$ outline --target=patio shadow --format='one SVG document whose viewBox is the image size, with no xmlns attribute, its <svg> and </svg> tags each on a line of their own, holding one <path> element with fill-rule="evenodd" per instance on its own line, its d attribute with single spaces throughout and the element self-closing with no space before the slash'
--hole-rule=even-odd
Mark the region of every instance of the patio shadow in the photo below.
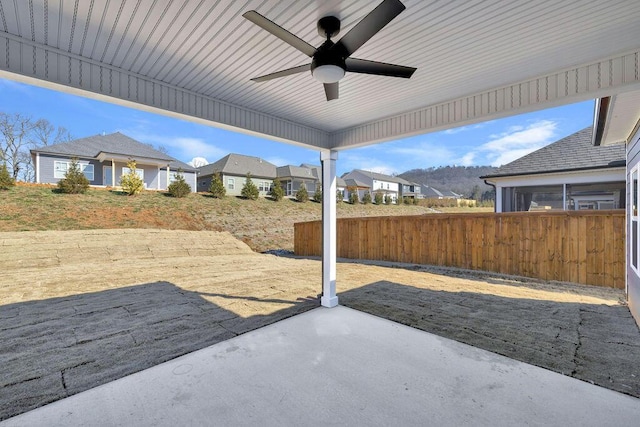
<svg viewBox="0 0 640 427">
<path fill-rule="evenodd" d="M 637 371 L 640 358 L 640 332 L 627 307 L 513 298 L 478 293 L 437 291 L 414 287 L 387 281 L 380 281 L 338 294 L 340 303 L 349 307 L 531 364 L 640 398 L 640 376 Z"/>
<path fill-rule="evenodd" d="M 316 299 L 300 300 L 292 306 L 288 300 L 286 308 L 267 315 L 259 315 L 243 318 L 206 300 L 196 293 L 184 290 L 169 282 L 157 282 L 59 298 L 10 304 L 0 307 L 0 343 L 0 420 L 5 419 L 183 355 L 319 306 Z"/>
</svg>

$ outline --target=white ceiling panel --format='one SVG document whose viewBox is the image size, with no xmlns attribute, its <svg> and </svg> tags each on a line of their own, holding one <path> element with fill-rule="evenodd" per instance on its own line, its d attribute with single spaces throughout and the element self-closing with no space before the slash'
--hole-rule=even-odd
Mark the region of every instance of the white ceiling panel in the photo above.
<svg viewBox="0 0 640 427">
<path fill-rule="evenodd" d="M 134 78 L 138 92 L 145 81 L 144 90 L 172 94 L 174 107 L 168 110 L 215 122 L 214 106 L 204 107 L 207 101 L 319 131 L 329 137 L 392 117 L 432 114 L 431 126 L 414 126 L 405 133 L 427 131 L 489 116 L 471 115 L 469 106 L 485 93 L 487 108 L 504 115 L 525 109 L 580 100 L 598 96 L 607 91 L 618 92 L 637 81 L 637 53 L 640 49 L 640 0 L 449 0 L 403 0 L 407 9 L 366 43 L 352 56 L 418 68 L 411 80 L 349 73 L 340 82 L 340 98 L 327 103 L 322 86 L 308 72 L 262 83 L 253 83 L 250 78 L 311 62 L 308 57 L 242 17 L 243 13 L 253 9 L 316 47 L 323 42 L 316 29 L 317 19 L 331 14 L 342 19 L 342 31 L 334 40 L 344 35 L 380 2 L 365 0 L 288 0 L 217 0 L 32 0 L 0 0 L 0 59 L 0 70 L 38 78 L 59 74 L 66 61 L 72 67 L 100 67 L 100 88 L 104 88 L 104 71 L 122 73 L 118 84 L 130 90 Z M 517 89 L 518 105 L 495 109 L 489 103 L 510 104 L 493 91 L 509 87 Z M 39 48 L 61 64 L 54 72 L 40 70 Z M 625 57 L 625 75 L 616 81 L 618 58 Z M 155 93 L 143 103 L 163 109 L 167 97 L 158 105 Z M 177 108 L 185 103 L 185 95 L 194 104 L 192 113 Z M 33 67 L 25 56 L 24 46 L 34 48 Z M 74 85 L 72 77 L 54 79 L 52 83 Z M 389 138 L 379 135 L 358 140 L 358 144 Z M 536 95 L 520 93 L 534 84 Z M 629 71 L 629 58 L 636 58 L 635 70 Z M 95 82 L 86 90 L 96 93 Z M 232 116 L 226 124 L 235 127 Z M 438 114 L 447 116 L 439 123 Z"/>
</svg>

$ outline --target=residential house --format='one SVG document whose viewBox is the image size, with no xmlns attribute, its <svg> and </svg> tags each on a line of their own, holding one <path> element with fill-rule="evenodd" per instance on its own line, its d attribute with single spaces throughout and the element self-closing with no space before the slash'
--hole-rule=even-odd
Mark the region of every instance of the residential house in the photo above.
<svg viewBox="0 0 640 427">
<path fill-rule="evenodd" d="M 77 158 L 80 168 L 89 181 L 90 185 L 95 186 L 115 187 L 119 186 L 121 176 L 128 172 L 127 163 L 131 160 L 136 160 L 136 173 L 142 178 L 146 189 L 165 190 L 175 177 L 177 172 L 181 171 L 186 181 L 191 186 L 192 191 L 196 191 L 196 169 L 148 145 L 133 139 L 121 133 L 117 132 L 112 134 L 102 135 L 97 135 L 57 144 L 40 147 L 30 150 L 35 170 L 36 183 L 56 183 L 63 178 L 73 158 Z"/>
<path fill-rule="evenodd" d="M 441 199 L 445 198 L 442 192 L 432 187 L 424 185 L 422 185 L 421 188 L 421 197 L 427 199 Z"/>
<path fill-rule="evenodd" d="M 317 190 L 321 190 L 321 182 L 318 171 L 321 167 L 309 167 L 305 165 L 298 166 L 289 165 L 276 168 L 276 174 L 282 185 L 286 196 L 294 196 L 300 188 L 304 186 L 311 198 Z"/>
<path fill-rule="evenodd" d="M 407 181 L 401 178 L 397 178 L 401 185 L 401 196 L 402 198 L 406 197 L 414 199 L 418 199 L 422 198 L 421 185 L 417 183 Z"/>
<path fill-rule="evenodd" d="M 409 182 L 400 178 L 378 173 L 356 169 L 352 171 L 341 175 L 348 187 L 356 186 L 361 200 L 365 192 L 370 191 L 372 199 L 376 192 L 380 191 L 385 195 L 390 195 L 394 203 L 401 197 L 402 191 L 401 185 L 410 185 Z"/>
<path fill-rule="evenodd" d="M 496 212 L 547 210 L 616 209 L 625 207 L 625 144 L 614 144 L 606 146 L 593 146 L 593 130 L 590 126 L 499 168 L 494 173 L 481 177 L 488 184 L 493 185 L 496 189 Z"/>
<path fill-rule="evenodd" d="M 219 173 L 226 190 L 226 194 L 239 196 L 249 172 L 252 181 L 258 188 L 261 196 L 266 196 L 270 190 L 273 182 L 277 175 L 275 165 L 261 158 L 232 153 L 224 157 L 213 163 L 198 168 L 197 189 L 202 192 L 208 191 L 210 187 L 214 174 Z"/>
<path fill-rule="evenodd" d="M 361 201 L 367 191 L 371 194 L 371 186 L 364 182 L 358 180 L 354 178 L 339 178 L 344 180 L 345 186 L 343 193 L 343 199 L 348 202 L 349 198 L 350 192 L 355 190 L 358 195 L 358 199 Z M 372 199 L 374 197 L 372 194 Z"/>
</svg>

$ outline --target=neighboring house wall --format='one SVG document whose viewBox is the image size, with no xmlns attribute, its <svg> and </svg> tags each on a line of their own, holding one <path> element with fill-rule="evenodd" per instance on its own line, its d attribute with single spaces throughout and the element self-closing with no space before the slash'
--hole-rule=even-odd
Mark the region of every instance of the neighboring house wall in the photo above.
<svg viewBox="0 0 640 427">
<path fill-rule="evenodd" d="M 64 178 L 64 169 L 59 168 L 56 172 L 56 166 L 62 163 L 66 166 L 71 163 L 71 158 L 64 156 L 44 154 L 40 154 L 39 159 L 39 164 L 40 168 L 38 180 L 42 183 L 57 183 L 60 179 Z M 78 159 L 78 162 L 81 168 L 85 169 L 85 175 L 89 179 L 90 185 L 101 185 L 102 181 L 102 168 L 100 162 L 92 159 Z M 91 170 L 86 168 L 86 165 L 93 165 L 93 174 L 90 174 Z"/>
<path fill-rule="evenodd" d="M 626 171 L 627 175 L 627 227 L 628 232 L 627 237 L 627 295 L 629 308 L 637 323 L 640 324 L 640 219 L 638 208 L 640 197 L 640 130 L 636 129 L 636 131 L 627 147 L 627 167 Z"/>
<path fill-rule="evenodd" d="M 221 177 L 226 190 L 226 195 L 233 196 L 240 196 L 242 189 L 245 184 L 247 177 L 243 176 L 226 174 L 222 174 Z M 273 183 L 273 179 L 252 176 L 251 180 L 259 190 L 260 196 L 267 196 Z M 209 184 L 211 180 L 209 177 Z"/>
</svg>

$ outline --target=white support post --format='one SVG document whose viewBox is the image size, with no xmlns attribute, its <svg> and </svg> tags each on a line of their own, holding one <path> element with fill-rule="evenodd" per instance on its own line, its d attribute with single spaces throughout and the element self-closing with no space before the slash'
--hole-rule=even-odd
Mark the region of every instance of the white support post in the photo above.
<svg viewBox="0 0 640 427">
<path fill-rule="evenodd" d="M 337 232 L 336 210 L 337 206 L 336 199 L 337 186 L 336 173 L 336 161 L 338 157 L 337 151 L 327 150 L 321 152 L 320 158 L 322 166 L 322 190 L 323 194 L 322 201 L 322 275 L 323 291 L 321 299 L 321 305 L 325 307 L 334 307 L 338 305 L 338 298 L 336 294 Z"/>
<path fill-rule="evenodd" d="M 495 213 L 499 213 L 503 212 L 503 210 L 502 189 L 503 188 L 495 184 L 495 197 L 496 195 L 495 204 Z"/>
<path fill-rule="evenodd" d="M 164 189 L 168 190 L 170 183 L 170 168 L 169 164 L 167 164 L 167 168 L 166 183 L 166 188 Z"/>
<path fill-rule="evenodd" d="M 157 190 L 160 190 L 161 188 L 161 183 L 160 185 L 161 177 L 161 168 L 159 164 L 157 167 Z"/>
<path fill-rule="evenodd" d="M 40 152 L 36 153 L 35 164 L 35 181 L 36 183 L 40 183 L 40 157 L 39 153 Z"/>
<path fill-rule="evenodd" d="M 565 183 L 563 183 L 563 211 L 566 211 L 567 209 L 567 184 Z"/>
<path fill-rule="evenodd" d="M 113 158 L 111 161 L 111 179 L 112 183 L 111 184 L 112 188 L 115 188 L 116 179 L 115 181 L 116 173 L 115 162 Z"/>
</svg>

